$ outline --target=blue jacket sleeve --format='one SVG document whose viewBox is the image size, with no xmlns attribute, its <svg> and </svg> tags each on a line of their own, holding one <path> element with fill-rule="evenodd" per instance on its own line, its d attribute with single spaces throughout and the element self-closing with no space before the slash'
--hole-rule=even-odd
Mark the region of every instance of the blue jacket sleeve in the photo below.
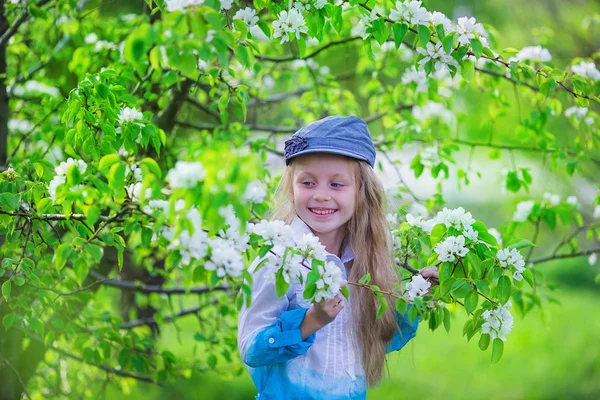
<svg viewBox="0 0 600 400">
<path fill-rule="evenodd" d="M 313 344 L 316 334 L 311 335 L 303 342 L 300 327 L 308 308 L 300 308 L 289 310 L 289 299 L 287 294 L 279 299 L 276 295 L 274 278 L 268 276 L 275 272 L 267 265 L 257 271 L 253 270 L 260 260 L 258 258 L 249 269 L 252 274 L 252 300 L 249 307 L 243 306 L 238 318 L 238 345 L 243 362 L 250 367 L 255 368 L 288 361 L 305 353 Z"/>
<path fill-rule="evenodd" d="M 419 317 L 417 317 L 413 323 L 410 323 L 408 317 L 408 312 L 413 305 L 409 303 L 407 311 L 403 315 L 396 313 L 397 324 L 399 328 L 390 342 L 386 346 L 386 353 L 399 350 L 403 348 L 408 342 L 410 340 L 415 337 L 419 322 Z"/>
<path fill-rule="evenodd" d="M 303 341 L 300 329 L 300 326 L 308 309 L 302 308 L 283 312 L 278 319 L 277 323 L 261 330 L 254 336 L 245 353 L 243 361 L 250 367 L 255 368 L 267 365 L 284 362 L 301 355 L 305 353 L 314 342 L 316 334 L 313 334 Z"/>
</svg>

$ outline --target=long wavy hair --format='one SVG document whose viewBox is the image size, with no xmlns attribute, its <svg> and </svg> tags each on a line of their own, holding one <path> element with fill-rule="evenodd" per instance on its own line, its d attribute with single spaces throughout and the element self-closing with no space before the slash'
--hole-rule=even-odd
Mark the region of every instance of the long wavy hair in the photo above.
<svg viewBox="0 0 600 400">
<path fill-rule="evenodd" d="M 350 270 L 349 281 L 356 282 L 365 274 L 370 273 L 371 279 L 370 284 L 377 285 L 380 289 L 391 291 L 397 278 L 392 259 L 391 239 L 385 216 L 385 198 L 383 186 L 367 162 L 348 158 L 349 164 L 353 170 L 356 186 L 354 213 L 347 225 L 347 233 L 343 243 L 350 243 L 354 253 L 354 257 Z M 385 345 L 393 338 L 397 325 L 392 299 L 387 299 L 390 306 L 380 319 L 376 319 L 378 303 L 375 296 L 370 290 L 351 287 L 351 304 L 353 320 L 356 328 L 358 342 L 361 348 L 361 359 L 368 385 L 373 387 L 382 380 L 386 354 Z M 296 215 L 293 193 L 293 178 L 295 166 L 293 160 L 286 168 L 276 189 L 274 198 L 275 202 L 274 211 L 271 219 L 278 219 L 290 224 Z"/>
</svg>

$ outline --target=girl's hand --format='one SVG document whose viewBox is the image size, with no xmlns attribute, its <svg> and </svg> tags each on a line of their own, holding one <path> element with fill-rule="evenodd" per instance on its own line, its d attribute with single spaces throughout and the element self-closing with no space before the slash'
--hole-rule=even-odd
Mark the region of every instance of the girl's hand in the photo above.
<svg viewBox="0 0 600 400">
<path fill-rule="evenodd" d="M 342 294 L 338 294 L 331 299 L 325 300 L 314 304 L 306 313 L 303 321 L 300 327 L 303 339 L 304 340 L 309 336 L 326 325 L 333 321 L 345 306 L 345 299 Z M 345 281 L 339 286 L 341 287 L 345 286 L 347 282 Z"/>
<path fill-rule="evenodd" d="M 427 281 L 431 283 L 431 287 L 438 285 L 439 285 L 438 268 L 437 266 L 429 266 L 431 267 L 426 267 L 420 270 L 419 272 Z"/>
</svg>

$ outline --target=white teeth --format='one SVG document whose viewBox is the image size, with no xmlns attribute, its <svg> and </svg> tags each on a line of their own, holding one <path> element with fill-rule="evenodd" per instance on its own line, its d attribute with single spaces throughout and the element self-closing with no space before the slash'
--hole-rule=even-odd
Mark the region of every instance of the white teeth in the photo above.
<svg viewBox="0 0 600 400">
<path fill-rule="evenodd" d="M 322 215 L 331 214 L 335 212 L 337 210 L 330 210 L 324 211 L 326 210 L 321 210 L 311 209 L 311 211 L 317 214 Z"/>
</svg>

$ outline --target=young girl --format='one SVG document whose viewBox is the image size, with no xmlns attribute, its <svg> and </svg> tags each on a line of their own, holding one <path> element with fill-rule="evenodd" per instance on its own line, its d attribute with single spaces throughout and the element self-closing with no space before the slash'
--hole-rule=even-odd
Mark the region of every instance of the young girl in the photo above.
<svg viewBox="0 0 600 400">
<path fill-rule="evenodd" d="M 408 323 L 407 314 L 398 315 L 392 307 L 376 320 L 377 301 L 372 291 L 350 286 L 351 295 L 348 301 L 340 294 L 331 299 L 312 305 L 303 298 L 304 286 L 294 281 L 285 296 L 277 298 L 274 280 L 267 278 L 273 271 L 266 267 L 254 271 L 260 260 L 256 259 L 250 269 L 253 275 L 252 304 L 240 312 L 238 343 L 241 355 L 259 392 L 257 399 L 365 399 L 367 386 L 377 385 L 382 377 L 386 352 L 401 349 L 416 333 L 418 322 Z M 297 242 L 306 232 L 316 235 L 327 250 L 326 262 L 333 261 L 341 269 L 344 279 L 355 282 L 370 272 L 371 283 L 385 290 L 391 290 L 398 278 L 393 266 L 389 234 L 385 217 L 383 188 L 373 169 L 375 161 L 375 149 L 365 122 L 359 118 L 332 116 L 309 124 L 294 134 L 285 144 L 286 168 L 276 192 L 276 208 L 272 219 L 282 220 L 291 225 Z M 424 268 L 422 275 L 437 278 L 437 271 Z M 309 272 L 303 268 L 304 277 Z"/>
</svg>

